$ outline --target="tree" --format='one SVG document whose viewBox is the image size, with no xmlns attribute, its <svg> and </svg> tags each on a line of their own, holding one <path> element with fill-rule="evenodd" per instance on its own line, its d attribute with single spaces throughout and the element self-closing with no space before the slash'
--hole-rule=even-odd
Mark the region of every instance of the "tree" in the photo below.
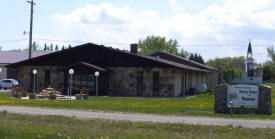
<svg viewBox="0 0 275 139">
<path fill-rule="evenodd" d="M 209 60 L 207 63 L 208 66 L 214 67 L 222 71 L 223 75 L 223 79 L 228 82 L 229 82 L 234 79 L 237 78 L 241 77 L 242 72 L 241 69 L 239 69 L 234 66 L 234 62 L 238 60 L 244 61 L 246 59 L 243 57 L 235 57 L 233 58 L 228 57 L 224 58 L 217 58 L 213 60 Z"/>
<path fill-rule="evenodd" d="M 203 60 L 202 56 L 196 53 L 195 54 L 191 53 L 189 59 L 190 60 L 203 64 L 205 64 L 204 60 Z"/>
<path fill-rule="evenodd" d="M 167 41 L 165 37 L 156 36 L 152 35 L 153 36 L 148 36 L 147 38 L 143 40 L 139 40 L 139 54 L 148 55 L 152 54 L 156 52 L 162 51 L 173 54 L 177 54 L 178 48 L 179 47 L 178 44 L 177 40 L 170 39 Z"/>
<path fill-rule="evenodd" d="M 46 42 L 44 46 L 44 51 L 47 51 L 47 47 Z"/>
<path fill-rule="evenodd" d="M 194 54 L 192 52 L 189 58 L 190 60 L 194 60 Z"/>
<path fill-rule="evenodd" d="M 51 44 L 50 47 L 50 51 L 53 51 L 53 44 Z"/>
<path fill-rule="evenodd" d="M 62 47 L 62 50 L 66 49 L 65 48 L 64 44 Z"/>
<path fill-rule="evenodd" d="M 32 45 L 32 50 L 34 51 L 39 50 L 39 46 L 40 45 L 36 44 L 35 40 Z"/>
<path fill-rule="evenodd" d="M 73 47 L 71 46 L 70 44 L 68 47 L 69 49 Z"/>
<path fill-rule="evenodd" d="M 55 50 L 56 51 L 58 51 L 59 50 L 58 45 L 56 45 Z"/>
<path fill-rule="evenodd" d="M 265 81 L 274 82 L 275 80 L 275 54 L 274 49 L 273 47 L 269 47 L 268 49 L 267 47 L 268 56 L 271 60 L 268 61 L 264 63 L 263 70 L 263 80 Z"/>
<path fill-rule="evenodd" d="M 201 55 L 198 55 L 198 57 L 197 62 L 202 64 L 206 64 L 205 63 Z"/>
<path fill-rule="evenodd" d="M 187 58 L 189 55 L 189 54 L 186 50 L 182 49 L 181 48 L 180 52 L 177 53 L 177 55 L 183 57 L 183 58 Z"/>
</svg>

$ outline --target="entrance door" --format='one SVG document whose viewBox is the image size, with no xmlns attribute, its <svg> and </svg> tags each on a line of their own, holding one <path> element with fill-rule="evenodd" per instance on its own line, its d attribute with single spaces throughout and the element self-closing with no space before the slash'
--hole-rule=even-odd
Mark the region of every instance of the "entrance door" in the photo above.
<svg viewBox="0 0 275 139">
<path fill-rule="evenodd" d="M 153 72 L 153 96 L 159 96 L 159 72 Z"/>
<path fill-rule="evenodd" d="M 143 92 L 143 72 L 137 72 L 137 96 L 142 96 Z"/>
<path fill-rule="evenodd" d="M 51 82 L 51 74 L 50 70 L 46 70 L 45 73 L 44 87 L 44 88 L 48 88 L 50 86 Z"/>
</svg>

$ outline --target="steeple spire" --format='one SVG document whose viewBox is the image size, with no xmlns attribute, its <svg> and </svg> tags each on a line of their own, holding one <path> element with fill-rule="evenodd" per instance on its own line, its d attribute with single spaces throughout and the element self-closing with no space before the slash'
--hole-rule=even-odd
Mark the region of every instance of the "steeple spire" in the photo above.
<svg viewBox="0 0 275 139">
<path fill-rule="evenodd" d="M 253 77 L 254 75 L 254 69 L 253 62 L 252 53 L 251 40 L 249 40 L 248 48 L 247 57 L 247 61 L 246 59 L 247 63 L 247 67 L 246 65 L 247 68 L 247 71 L 248 77 Z"/>
<path fill-rule="evenodd" d="M 248 49 L 248 53 L 252 53 L 251 42 L 250 40 L 249 42 Z"/>
</svg>

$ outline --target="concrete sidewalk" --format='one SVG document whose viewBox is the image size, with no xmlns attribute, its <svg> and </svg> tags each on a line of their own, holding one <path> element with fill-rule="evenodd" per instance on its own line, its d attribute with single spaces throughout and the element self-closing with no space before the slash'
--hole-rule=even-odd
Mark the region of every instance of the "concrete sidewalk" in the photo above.
<svg viewBox="0 0 275 139">
<path fill-rule="evenodd" d="M 218 118 L 202 117 L 192 117 L 182 116 L 184 117 L 176 116 L 164 116 L 160 115 L 138 114 L 134 114 L 126 113 L 128 114 L 120 113 L 101 112 L 85 111 L 76 110 L 58 109 L 43 108 L 35 107 L 30 107 L 8 106 L 0 106 L 0 111 L 6 111 L 10 113 L 22 114 L 39 115 L 56 115 L 81 118 L 96 119 L 118 120 L 138 122 L 144 122 L 167 123 L 181 123 L 199 125 L 205 125 L 224 126 L 231 125 L 236 126 L 240 126 L 248 128 L 275 128 L 275 120 L 253 120 L 233 119 Z"/>
</svg>

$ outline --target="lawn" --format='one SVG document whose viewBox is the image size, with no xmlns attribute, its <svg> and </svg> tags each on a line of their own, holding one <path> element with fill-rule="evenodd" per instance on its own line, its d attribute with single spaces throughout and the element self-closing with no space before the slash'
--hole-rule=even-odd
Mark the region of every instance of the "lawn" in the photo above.
<svg viewBox="0 0 275 139">
<path fill-rule="evenodd" d="M 122 121 L 122 122 L 106 120 L 83 120 L 72 118 L 57 116 L 39 116 L 23 115 L 9 114 L 6 112 L 0 112 L 0 138 L 11 139 L 15 138 L 26 139 L 37 139 L 41 138 L 54 139 L 85 139 L 91 138 L 104 139 L 117 138 L 124 139 L 129 138 L 133 139 L 152 138 L 160 139 L 187 138 L 207 138 L 211 139 L 216 138 L 235 138 L 233 139 L 242 138 L 275 138 L 275 129 L 249 129 L 240 127 L 224 126 L 226 127 L 216 126 L 203 126 L 197 125 L 175 124 L 162 124 L 138 122 L 135 123 L 131 122 Z"/>
<path fill-rule="evenodd" d="M 90 97 L 86 100 L 75 101 L 53 100 L 50 101 L 46 100 L 31 100 L 13 99 L 10 94 L 0 94 L 0 105 L 9 105 L 30 106 L 47 107 L 56 108 L 77 109 L 84 110 L 105 111 L 128 112 L 153 114 L 172 115 L 178 115 L 199 116 L 222 117 L 231 117 L 227 114 L 214 114 L 214 95 L 209 96 L 207 92 L 206 94 L 201 94 L 188 98 L 150 98 L 128 97 L 130 98 L 122 97 Z M 275 114 L 271 115 L 262 115 L 240 114 L 236 114 L 232 117 L 237 118 L 246 118 L 271 119 L 275 119 Z M 275 108 L 275 95 L 273 89 L 272 94 L 272 107 Z M 267 84 L 274 88 L 275 84 Z"/>
</svg>

